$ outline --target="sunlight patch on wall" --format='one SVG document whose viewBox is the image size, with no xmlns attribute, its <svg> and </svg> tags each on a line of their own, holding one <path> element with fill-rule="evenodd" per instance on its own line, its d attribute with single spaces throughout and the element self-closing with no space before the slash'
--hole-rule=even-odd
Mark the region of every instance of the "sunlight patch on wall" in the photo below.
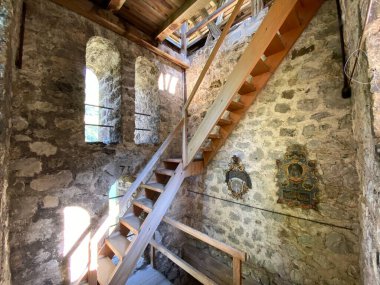
<svg viewBox="0 0 380 285">
<path fill-rule="evenodd" d="M 163 91 L 167 91 L 174 96 L 176 89 L 179 79 L 178 78 L 170 74 L 165 74 L 161 73 L 159 77 L 159 90 Z"/>
<path fill-rule="evenodd" d="M 72 206 L 74 207 L 66 207 L 64 210 L 64 257 L 70 253 L 69 260 L 69 270 L 70 278 L 71 282 L 77 281 L 81 277 L 82 273 L 86 270 L 89 257 L 89 253 L 90 231 L 88 234 L 84 234 L 88 229 L 90 225 L 90 216 L 87 211 L 80 207 Z M 86 235 L 83 237 L 81 236 Z"/>
</svg>

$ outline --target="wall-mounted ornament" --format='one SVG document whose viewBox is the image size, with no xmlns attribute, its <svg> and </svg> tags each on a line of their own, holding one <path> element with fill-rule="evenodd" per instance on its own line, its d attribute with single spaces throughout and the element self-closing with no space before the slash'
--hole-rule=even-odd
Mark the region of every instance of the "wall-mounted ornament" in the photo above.
<svg viewBox="0 0 380 285">
<path fill-rule="evenodd" d="M 308 154 L 305 146 L 296 144 L 288 147 L 283 160 L 277 160 L 278 173 L 277 174 L 277 184 L 279 188 L 278 196 L 279 195 L 278 203 L 286 204 L 292 207 L 299 207 L 307 209 L 317 209 L 318 199 L 317 200 L 318 186 L 318 174 L 316 168 L 316 160 L 308 160 Z"/>
<path fill-rule="evenodd" d="M 229 168 L 226 172 L 226 178 L 225 182 L 227 183 L 228 189 L 229 194 L 236 199 L 242 199 L 242 197 L 248 190 L 252 188 L 251 180 L 240 160 L 235 154 L 231 160 L 229 164 Z"/>
</svg>

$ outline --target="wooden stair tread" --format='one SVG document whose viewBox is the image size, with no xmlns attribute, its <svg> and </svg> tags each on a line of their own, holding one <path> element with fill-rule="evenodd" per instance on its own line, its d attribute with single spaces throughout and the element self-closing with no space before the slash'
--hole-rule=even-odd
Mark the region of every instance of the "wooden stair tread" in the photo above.
<svg viewBox="0 0 380 285">
<path fill-rule="evenodd" d="M 176 163 L 180 163 L 182 162 L 182 158 L 170 158 L 162 160 L 165 162 Z"/>
<path fill-rule="evenodd" d="M 261 58 L 257 63 L 256 65 L 251 72 L 251 76 L 255 77 L 270 71 L 270 69 Z"/>
<path fill-rule="evenodd" d="M 201 151 L 206 152 L 212 152 L 214 150 L 212 146 L 204 146 L 206 147 L 201 147 Z"/>
<path fill-rule="evenodd" d="M 217 125 L 222 126 L 229 125 L 233 123 L 231 120 L 227 119 L 219 119 L 219 122 L 218 120 Z"/>
<path fill-rule="evenodd" d="M 111 259 L 107 257 L 101 257 L 98 259 L 97 278 L 97 279 L 100 285 L 104 285 L 108 284 L 109 279 L 116 267 L 113 263 Z"/>
<path fill-rule="evenodd" d="M 143 220 L 133 214 L 130 214 L 126 215 L 120 219 L 120 223 L 126 227 L 130 230 L 135 234 L 138 234 L 138 232 L 143 222 Z"/>
<path fill-rule="evenodd" d="M 165 278 L 162 274 L 150 266 L 148 266 L 143 269 L 139 270 L 138 270 L 132 275 L 129 278 L 126 284 L 127 285 L 171 285 L 172 283 Z"/>
<path fill-rule="evenodd" d="M 240 88 L 238 92 L 241 95 L 243 95 L 254 92 L 256 89 L 254 85 L 246 81 L 245 80 L 243 84 Z"/>
<path fill-rule="evenodd" d="M 141 187 L 147 189 L 148 189 L 161 193 L 164 191 L 165 187 L 165 185 L 161 183 L 153 182 L 152 183 L 142 184 Z"/>
<path fill-rule="evenodd" d="M 152 208 L 153 210 L 154 203 L 155 202 L 145 197 L 141 197 L 137 199 L 132 203 L 135 205 L 141 208 L 145 211 L 149 212 Z"/>
<path fill-rule="evenodd" d="M 154 172 L 159 175 L 172 176 L 174 175 L 174 170 L 167 169 L 165 168 L 160 168 L 162 169 L 158 169 Z"/>
<path fill-rule="evenodd" d="M 281 34 L 285 34 L 285 33 L 297 28 L 299 28 L 301 25 L 301 21 L 298 14 L 297 7 L 298 6 L 296 6 L 291 13 L 290 13 L 285 21 L 279 30 Z"/>
<path fill-rule="evenodd" d="M 208 137 L 210 139 L 217 139 L 221 138 L 221 135 L 217 133 L 211 133 L 213 134 L 209 134 Z"/>
<path fill-rule="evenodd" d="M 265 51 L 264 54 L 268 57 L 277 53 L 284 50 L 285 48 L 285 47 L 282 41 L 280 36 L 277 34 L 276 34 Z"/>
<path fill-rule="evenodd" d="M 244 108 L 246 106 L 243 103 L 234 101 L 231 101 L 228 107 L 227 108 L 228 111 L 234 111 L 239 110 Z"/>
<path fill-rule="evenodd" d="M 119 233 L 121 232 L 114 232 L 114 233 L 110 235 L 110 237 L 106 239 L 106 243 L 110 248 L 117 256 L 120 260 L 122 259 L 130 243 L 130 241 L 124 236 Z"/>
</svg>

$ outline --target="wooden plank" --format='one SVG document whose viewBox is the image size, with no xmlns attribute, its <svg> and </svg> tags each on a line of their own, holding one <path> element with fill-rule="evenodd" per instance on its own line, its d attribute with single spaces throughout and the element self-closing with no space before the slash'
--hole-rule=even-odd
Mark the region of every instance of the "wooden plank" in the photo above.
<svg viewBox="0 0 380 285">
<path fill-rule="evenodd" d="M 264 53 L 266 57 L 268 57 L 279 52 L 283 51 L 285 47 L 280 36 L 281 35 L 276 34 L 275 35 L 270 43 Z"/>
<path fill-rule="evenodd" d="M 130 242 L 126 237 L 122 235 L 118 232 L 114 232 L 114 233 L 110 235 L 110 237 L 106 239 L 106 243 L 108 246 L 115 254 L 121 261 L 124 255 L 124 254 L 130 243 Z"/>
<path fill-rule="evenodd" d="M 102 257 L 98 259 L 98 266 L 97 275 L 97 279 L 100 285 L 107 285 L 109 279 L 116 267 L 112 262 L 110 258 L 106 257 Z"/>
<path fill-rule="evenodd" d="M 160 183 L 146 183 L 148 184 L 143 184 L 142 183 L 141 188 L 143 188 L 155 191 L 161 193 L 164 191 L 164 187 L 166 186 Z"/>
<path fill-rule="evenodd" d="M 124 226 L 128 228 L 130 231 L 136 235 L 137 235 L 141 226 L 143 222 L 143 220 L 138 217 L 136 217 L 133 213 L 131 214 L 125 215 L 124 217 L 120 219 L 120 223 Z"/>
<path fill-rule="evenodd" d="M 194 237 L 195 238 L 200 240 L 226 253 L 233 257 L 235 257 L 243 261 L 247 260 L 246 259 L 246 255 L 245 253 L 234 248 L 224 243 L 212 238 L 205 234 L 171 218 L 166 216 L 164 216 L 162 220 L 166 223 Z M 145 205 L 144 209 L 147 213 L 151 213 L 153 208 L 152 205 Z"/>
<path fill-rule="evenodd" d="M 199 249 L 194 246 L 187 244 L 185 244 L 182 248 L 183 253 L 182 258 L 187 262 L 210 278 L 218 283 L 218 285 L 232 285 L 232 268 L 222 263 L 209 255 L 209 252 L 206 250 Z"/>
<path fill-rule="evenodd" d="M 163 221 L 184 232 L 192 236 L 197 239 L 202 241 L 234 257 L 243 261 L 246 261 L 246 254 L 224 243 L 212 238 L 205 234 L 186 225 L 170 218 L 165 216 L 163 220 Z"/>
<path fill-rule="evenodd" d="M 108 9 L 112 11 L 116 11 L 120 10 L 122 6 L 123 6 L 126 1 L 127 0 L 111 0 L 108 5 Z"/>
<path fill-rule="evenodd" d="M 269 57 L 265 60 L 265 64 L 269 67 L 269 71 L 253 78 L 253 81 L 257 90 L 254 92 L 245 94 L 245 96 L 241 96 L 240 100 L 246 107 L 238 113 L 234 112 L 229 114 L 232 124 L 221 126 L 220 131 L 222 139 L 213 142 L 213 151 L 204 153 L 203 158 L 206 166 L 216 154 L 220 147 L 222 146 L 229 135 L 234 129 L 243 115 L 249 108 L 249 107 L 255 100 L 260 91 L 263 89 L 275 71 L 289 52 L 292 47 L 309 23 L 324 1 L 322 0 L 304 0 L 306 4 L 304 6 L 301 12 L 302 18 L 302 25 L 298 28 L 292 30 L 282 35 L 282 40 L 286 49 Z"/>
<path fill-rule="evenodd" d="M 299 28 L 301 25 L 301 21 L 298 15 L 298 8 L 297 10 L 298 5 L 297 5 L 287 18 L 284 23 L 279 30 L 280 34 L 284 34 L 289 31 L 293 29 Z"/>
<path fill-rule="evenodd" d="M 243 84 L 245 80 L 260 59 L 281 26 L 286 19 L 287 15 L 291 12 L 298 0 L 282 0 L 275 2 L 262 23 L 260 27 L 253 37 L 250 43 L 227 80 L 222 89 L 220 94 L 216 99 L 195 133 L 188 146 L 188 157 L 190 162 L 194 158 L 197 152 L 211 131 L 226 109 L 233 97 Z"/>
<path fill-rule="evenodd" d="M 196 176 L 202 174 L 204 171 L 204 164 L 203 160 L 197 160 L 199 161 L 194 161 L 187 166 L 189 167 L 186 167 L 185 176 L 186 177 Z"/>
<path fill-rule="evenodd" d="M 188 25 L 186 21 L 182 24 L 181 29 L 181 54 L 185 57 L 187 57 L 187 47 L 188 43 L 186 33 L 188 29 Z"/>
<path fill-rule="evenodd" d="M 233 285 L 241 285 L 242 283 L 241 263 L 241 260 L 237 258 L 233 258 Z"/>
<path fill-rule="evenodd" d="M 214 20 L 226 10 L 234 6 L 239 1 L 237 0 L 232 0 L 227 3 L 213 12 L 209 16 L 198 23 L 192 28 L 187 32 L 187 36 L 189 37 L 193 34 L 206 26 L 207 26 L 208 23 Z"/>
<path fill-rule="evenodd" d="M 243 103 L 234 101 L 231 101 L 228 107 L 227 108 L 228 111 L 232 112 L 238 110 L 244 109 L 245 105 Z"/>
<path fill-rule="evenodd" d="M 224 40 L 228 33 L 228 32 L 240 10 L 241 7 L 244 2 L 244 0 L 239 0 L 239 1 L 236 5 L 232 14 L 229 19 L 228 23 L 227 24 L 223 30 L 222 34 L 219 38 L 212 51 L 194 86 L 190 95 L 184 107 L 184 110 L 187 110 L 190 104 L 202 82 L 217 53 Z M 191 161 L 187 161 L 188 164 Z M 190 158 L 190 160 L 194 157 Z"/>
<path fill-rule="evenodd" d="M 251 76 L 254 77 L 260 75 L 269 71 L 269 68 L 262 59 L 260 59 L 255 66 L 251 72 Z"/>
<path fill-rule="evenodd" d="M 221 35 L 221 31 L 217 25 L 212 21 L 210 21 L 207 25 L 208 28 L 211 35 L 214 39 L 216 39 Z M 205 19 L 208 18 L 209 15 L 206 9 L 204 7 L 201 11 L 201 14 Z"/>
<path fill-rule="evenodd" d="M 218 284 L 209 278 L 204 274 L 189 264 L 167 249 L 166 248 L 155 241 L 151 240 L 151 245 L 152 245 L 163 254 L 169 258 L 169 259 L 180 267 L 195 278 L 196 279 L 203 284 L 208 285 L 216 285 Z"/>
<path fill-rule="evenodd" d="M 169 181 L 165 188 L 165 190 L 159 197 L 155 204 L 155 206 L 150 214 L 146 218 L 140 229 L 138 236 L 133 240 L 126 253 L 122 262 L 119 263 L 116 271 L 109 284 L 114 285 L 125 284 L 128 279 L 141 255 L 152 238 L 154 233 L 171 204 L 185 177 L 182 164 L 179 164 L 173 177 Z"/>
<path fill-rule="evenodd" d="M 179 130 L 181 129 L 183 123 L 182 119 L 177 125 L 173 131 L 166 139 L 144 168 L 143 170 L 129 188 L 128 190 L 120 201 L 121 209 L 125 209 L 128 202 L 141 184 L 148 182 L 146 181 L 145 181 L 159 160 L 162 155 L 170 144 Z"/>
<path fill-rule="evenodd" d="M 180 27 L 183 22 L 194 15 L 198 11 L 203 8 L 208 4 L 210 0 L 187 0 L 177 11 L 166 20 L 159 30 L 157 34 L 156 39 L 163 41 L 176 30 Z"/>
<path fill-rule="evenodd" d="M 49 0 L 55 3 L 84 17 L 114 32 L 151 51 L 157 55 L 163 58 L 184 69 L 188 69 L 189 65 L 181 60 L 165 52 L 154 46 L 151 38 L 134 27 L 124 25 L 115 15 L 115 19 L 119 22 L 113 22 L 101 16 L 95 12 L 97 10 L 94 4 L 86 0 Z"/>
</svg>

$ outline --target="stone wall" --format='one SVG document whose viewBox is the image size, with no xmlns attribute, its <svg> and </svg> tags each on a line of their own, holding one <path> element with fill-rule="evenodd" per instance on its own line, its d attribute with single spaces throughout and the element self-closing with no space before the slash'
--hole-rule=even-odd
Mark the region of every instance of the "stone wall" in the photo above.
<svg viewBox="0 0 380 285">
<path fill-rule="evenodd" d="M 201 180 L 187 194 L 192 203 L 192 209 L 188 216 L 194 226 L 211 236 L 246 252 L 249 258 L 243 265 L 244 277 L 260 284 L 360 284 L 359 253 L 360 230 L 358 217 L 359 181 L 356 169 L 356 147 L 352 130 L 352 101 L 341 98 L 341 90 L 343 85 L 340 44 L 335 0 L 326 2 L 268 83 L 246 115 L 209 165 L 202 184 Z M 288 146 L 301 143 L 308 149 L 310 159 L 316 159 L 319 177 L 319 202 L 317 211 L 290 207 L 277 203 L 276 168 L 276 159 L 282 159 Z M 195 126 L 199 122 L 208 106 L 215 97 L 249 41 L 250 37 L 239 36 L 232 42 L 225 45 L 204 81 L 190 112 Z M 240 157 L 253 182 L 253 187 L 239 202 L 228 195 L 225 181 L 225 172 L 233 154 Z M 187 74 L 190 89 L 209 54 L 209 48 L 196 53 L 192 59 L 192 65 Z M 228 261 L 212 251 L 211 254 L 227 263 Z"/>
<path fill-rule="evenodd" d="M 137 45 L 49 1 L 41 0 L 26 0 L 27 9 L 25 29 L 23 67 L 15 74 L 14 85 L 15 90 L 12 102 L 11 172 L 8 192 L 11 198 L 10 211 L 10 224 L 11 266 L 14 284 L 62 284 L 67 276 L 67 268 L 69 256 L 64 255 L 70 248 L 67 244 L 68 237 L 75 232 L 79 237 L 84 229 L 72 229 L 67 222 L 66 215 L 70 209 L 83 213 L 88 213 L 93 224 L 108 211 L 108 192 L 111 185 L 122 175 L 135 176 L 155 150 L 156 146 L 137 146 L 134 142 L 135 114 L 135 61 L 140 55 L 155 63 L 160 72 L 172 74 L 182 80 L 182 70 L 174 66 Z M 84 104 L 86 53 L 86 44 L 94 35 L 110 40 L 121 54 L 121 138 L 119 144 L 86 144 L 84 140 Z M 160 97 L 160 142 L 164 139 L 179 120 L 183 98 L 182 85 L 178 84 L 175 95 L 162 93 Z M 170 151 L 175 153 L 178 149 L 174 147 Z"/>
<path fill-rule="evenodd" d="M 0 2 L 0 284 L 10 284 L 10 276 L 9 256 L 10 252 L 9 245 L 9 202 L 7 189 L 8 185 L 9 157 L 11 125 L 10 120 L 11 115 L 10 108 L 12 93 L 12 84 L 11 86 L 13 72 L 18 40 L 16 38 L 18 30 L 18 26 L 15 20 L 20 17 L 20 9 L 21 1 L 9 1 L 8 0 Z"/>
<path fill-rule="evenodd" d="M 380 91 L 380 57 L 379 53 L 380 33 L 380 1 L 374 1 L 370 14 L 369 22 L 364 35 L 365 43 L 359 53 L 357 53 L 359 40 L 365 25 L 365 19 L 369 1 L 347 1 L 341 0 L 343 13 L 345 42 L 348 59 L 347 65 L 349 73 L 352 69 L 356 55 L 359 54 L 359 59 L 356 71 L 353 77 L 352 90 L 353 112 L 352 110 L 354 138 L 357 143 L 357 168 L 360 180 L 360 187 L 362 195 L 360 217 L 361 226 L 363 233 L 361 239 L 361 264 L 363 284 L 380 284 L 380 266 L 378 262 L 380 249 L 380 239 L 379 235 L 380 225 L 379 210 L 380 176 L 379 153 L 376 153 L 376 147 L 380 142 L 379 129 L 380 121 L 379 117 Z"/>
</svg>

